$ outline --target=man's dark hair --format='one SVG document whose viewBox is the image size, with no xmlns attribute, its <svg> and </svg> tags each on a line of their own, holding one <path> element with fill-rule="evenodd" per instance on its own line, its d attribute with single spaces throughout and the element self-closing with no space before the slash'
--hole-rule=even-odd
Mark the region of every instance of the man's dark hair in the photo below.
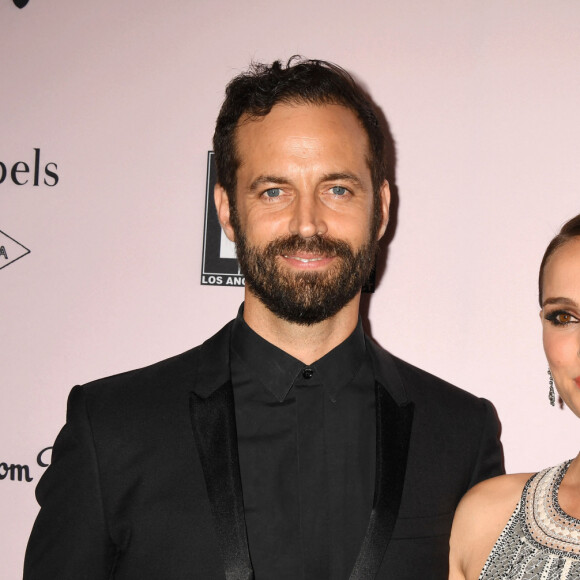
<svg viewBox="0 0 580 580">
<path fill-rule="evenodd" d="M 556 250 L 572 239 L 575 238 L 580 237 L 580 214 L 572 218 L 563 225 L 560 231 L 550 242 L 545 252 L 540 266 L 538 283 L 539 285 L 539 297 L 540 307 L 543 307 L 543 285 L 544 271 L 547 263 Z"/>
<path fill-rule="evenodd" d="M 309 60 L 293 55 L 284 66 L 279 60 L 269 65 L 254 62 L 247 71 L 235 77 L 226 87 L 226 96 L 217 119 L 213 142 L 217 172 L 217 181 L 227 192 L 231 208 L 235 211 L 236 174 L 240 162 L 236 147 L 235 132 L 241 117 L 250 119 L 266 116 L 277 103 L 293 104 L 341 105 L 353 111 L 367 134 L 369 142 L 368 163 L 370 169 L 375 199 L 375 213 L 380 211 L 380 205 L 377 201 L 380 189 L 388 174 L 386 159 L 386 138 L 371 100 L 347 71 L 332 63 L 320 60 Z"/>
</svg>

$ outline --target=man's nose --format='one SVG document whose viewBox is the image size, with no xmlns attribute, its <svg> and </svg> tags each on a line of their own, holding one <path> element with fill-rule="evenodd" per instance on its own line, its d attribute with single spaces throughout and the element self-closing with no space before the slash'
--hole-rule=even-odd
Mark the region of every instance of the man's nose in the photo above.
<svg viewBox="0 0 580 580">
<path fill-rule="evenodd" d="M 304 238 L 309 238 L 315 235 L 324 235 L 327 231 L 327 226 L 323 215 L 324 211 L 321 203 L 314 195 L 298 195 L 292 205 L 292 215 L 289 226 L 291 234 L 298 235 Z"/>
</svg>

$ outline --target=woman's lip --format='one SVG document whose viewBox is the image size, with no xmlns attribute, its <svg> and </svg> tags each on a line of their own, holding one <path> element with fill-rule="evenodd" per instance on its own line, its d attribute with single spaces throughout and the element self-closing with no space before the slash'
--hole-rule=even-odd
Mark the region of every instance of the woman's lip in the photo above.
<svg viewBox="0 0 580 580">
<path fill-rule="evenodd" d="M 580 388 L 580 376 L 579 376 L 574 379 L 574 380 L 579 388 Z"/>
</svg>

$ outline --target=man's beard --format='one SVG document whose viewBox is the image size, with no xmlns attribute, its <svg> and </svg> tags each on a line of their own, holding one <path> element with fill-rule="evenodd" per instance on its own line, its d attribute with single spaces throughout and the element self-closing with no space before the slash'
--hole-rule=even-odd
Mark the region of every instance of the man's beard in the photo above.
<svg viewBox="0 0 580 580">
<path fill-rule="evenodd" d="M 304 238 L 294 235 L 276 239 L 266 245 L 264 249 L 248 245 L 247 239 L 237 223 L 235 230 L 237 257 L 248 288 L 269 310 L 279 317 L 290 322 L 305 325 L 311 325 L 325 320 L 333 316 L 355 297 L 367 280 L 373 267 L 378 247 L 377 236 L 373 236 L 355 252 L 347 242 L 329 237 L 316 235 L 310 238 Z M 285 256 L 293 256 L 300 252 L 307 252 L 316 256 L 336 258 L 326 270 L 321 272 L 308 271 L 302 272 L 292 272 L 289 268 L 281 267 L 280 260 Z"/>
</svg>

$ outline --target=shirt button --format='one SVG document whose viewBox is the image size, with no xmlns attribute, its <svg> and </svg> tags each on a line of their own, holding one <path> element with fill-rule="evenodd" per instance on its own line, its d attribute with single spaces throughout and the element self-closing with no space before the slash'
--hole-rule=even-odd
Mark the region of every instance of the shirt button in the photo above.
<svg viewBox="0 0 580 580">
<path fill-rule="evenodd" d="M 309 379 L 313 377 L 314 371 L 312 368 L 306 368 L 302 371 L 302 375 L 304 379 Z"/>
</svg>

